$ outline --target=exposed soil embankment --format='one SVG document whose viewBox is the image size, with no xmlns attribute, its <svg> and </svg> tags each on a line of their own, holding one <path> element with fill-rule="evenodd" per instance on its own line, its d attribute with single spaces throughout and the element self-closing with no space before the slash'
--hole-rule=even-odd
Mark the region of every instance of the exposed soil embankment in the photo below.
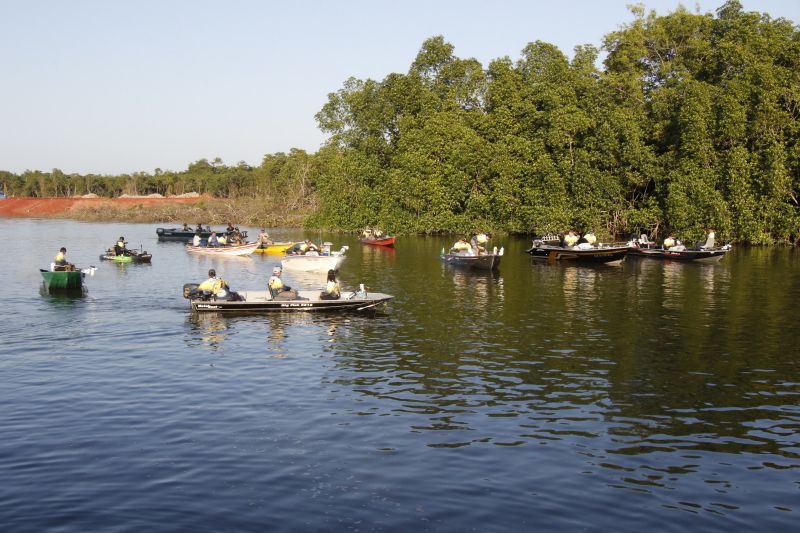
<svg viewBox="0 0 800 533">
<path fill-rule="evenodd" d="M 8 198 L 0 201 L 0 217 L 43 218 L 70 218 L 70 212 L 90 208 L 97 209 L 107 207 L 114 209 L 132 209 L 142 206 L 162 207 L 179 204 L 193 204 L 202 201 L 204 197 L 184 198 L 153 198 L 140 197 L 136 198 Z"/>
</svg>

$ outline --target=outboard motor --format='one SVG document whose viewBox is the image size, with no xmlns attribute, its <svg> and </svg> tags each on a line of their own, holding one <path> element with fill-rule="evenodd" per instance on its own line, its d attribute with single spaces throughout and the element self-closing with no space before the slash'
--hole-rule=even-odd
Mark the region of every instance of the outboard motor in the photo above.
<svg viewBox="0 0 800 533">
<path fill-rule="evenodd" d="M 201 292 L 198 290 L 199 284 L 195 283 L 187 283 L 183 285 L 183 297 L 187 299 L 193 298 L 199 296 Z"/>
</svg>

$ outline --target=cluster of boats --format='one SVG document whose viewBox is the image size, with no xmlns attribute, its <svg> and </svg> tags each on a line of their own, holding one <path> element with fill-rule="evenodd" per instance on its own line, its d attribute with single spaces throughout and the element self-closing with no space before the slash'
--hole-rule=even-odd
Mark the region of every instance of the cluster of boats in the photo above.
<svg viewBox="0 0 800 533">
<path fill-rule="evenodd" d="M 625 243 L 598 243 L 591 233 L 569 242 L 557 234 L 533 238 L 531 247 L 524 251 L 534 258 L 553 262 L 597 264 L 619 262 L 629 256 L 675 261 L 696 262 L 717 262 L 731 249 L 730 245 L 716 247 L 713 231 L 703 243 L 689 249 L 680 244 L 655 246 L 644 234 Z M 300 242 L 261 242 L 234 244 L 220 246 L 198 245 L 196 235 L 208 240 L 214 233 L 209 226 L 194 229 L 184 228 L 157 228 L 158 240 L 189 241 L 185 246 L 187 253 L 214 256 L 237 256 L 255 253 L 279 256 L 282 269 L 289 271 L 322 273 L 339 270 L 347 255 L 348 245 L 334 251 L 330 242 L 325 242 L 319 248 L 308 240 Z M 325 299 L 316 291 L 298 291 L 298 298 L 291 300 L 274 300 L 269 291 L 259 290 L 238 291 L 234 297 L 219 298 L 212 294 L 192 291 L 198 284 L 186 284 L 183 296 L 190 300 L 192 310 L 200 312 L 255 311 L 368 310 L 390 300 L 393 296 L 382 293 L 368 293 L 361 284 L 360 289 L 337 299 Z M 497 270 L 504 255 L 504 247 L 488 250 L 486 235 L 480 235 L 469 246 L 463 238 L 449 251 L 441 250 L 440 258 L 447 265 L 487 271 Z M 87 269 L 58 269 L 53 263 L 49 270 L 39 269 L 49 289 L 68 290 L 81 289 L 86 274 L 94 274 L 94 266 Z M 116 246 L 101 255 L 99 259 L 122 263 L 149 263 L 153 256 L 144 250 L 132 250 Z M 393 247 L 396 241 L 395 237 L 369 233 L 362 234 L 361 243 L 372 246 Z"/>
</svg>

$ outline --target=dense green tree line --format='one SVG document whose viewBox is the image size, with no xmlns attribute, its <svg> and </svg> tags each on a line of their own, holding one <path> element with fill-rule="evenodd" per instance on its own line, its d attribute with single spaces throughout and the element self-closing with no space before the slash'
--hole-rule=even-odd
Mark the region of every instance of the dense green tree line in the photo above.
<svg viewBox="0 0 800 533">
<path fill-rule="evenodd" d="M 571 60 L 554 45 L 538 41 L 526 45 L 518 59 L 498 58 L 485 67 L 478 60 L 457 58 L 453 46 L 438 35 L 425 41 L 407 73 L 392 73 L 381 81 L 348 79 L 315 117 L 329 141 L 314 155 L 299 150 L 265 157 L 260 167 L 222 165 L 222 161 L 199 160 L 183 172 L 157 172 L 118 176 L 79 176 L 53 172 L 0 173 L 7 194 L 48 196 L 93 193 L 104 195 L 197 192 L 229 197 L 258 197 L 309 213 L 308 225 L 352 230 L 375 223 L 396 232 L 448 232 L 487 229 L 519 233 L 543 233 L 592 229 L 620 237 L 639 230 L 658 235 L 670 229 L 686 239 L 700 239 L 706 227 L 715 227 L 722 238 L 758 243 L 792 240 L 800 238 L 800 143 L 800 33 L 792 22 L 756 12 L 745 12 L 737 0 L 728 1 L 713 14 L 692 13 L 683 8 L 664 16 L 632 6 L 633 21 L 605 36 L 603 69 L 597 67 L 600 51 L 591 46 L 577 47 Z"/>
<path fill-rule="evenodd" d="M 514 232 L 555 232 L 570 228 L 603 230 L 618 236 L 637 231 L 661 233 L 669 228 L 688 238 L 700 238 L 709 225 L 726 237 L 758 243 L 797 238 L 800 219 L 798 208 L 800 97 L 800 33 L 790 21 L 744 11 L 738 1 L 730 1 L 713 14 L 693 14 L 682 8 L 664 17 L 633 6 L 633 22 L 606 36 L 604 70 L 595 67 L 599 52 L 591 46 L 578 47 L 571 61 L 553 45 L 537 41 L 526 46 L 517 62 L 501 57 L 484 68 L 474 59 L 459 59 L 441 36 L 426 40 L 407 74 L 391 74 L 381 81 L 349 79 L 316 116 L 322 130 L 330 135 L 329 145 L 320 152 L 329 162 L 317 185 L 324 200 L 312 223 L 351 229 L 375 223 L 409 232 L 459 231 L 484 228 Z"/>
</svg>

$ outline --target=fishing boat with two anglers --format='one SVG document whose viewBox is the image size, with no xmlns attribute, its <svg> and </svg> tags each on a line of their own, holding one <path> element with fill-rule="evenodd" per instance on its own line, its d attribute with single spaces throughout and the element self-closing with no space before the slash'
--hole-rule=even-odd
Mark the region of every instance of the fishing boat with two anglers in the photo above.
<svg viewBox="0 0 800 533">
<path fill-rule="evenodd" d="M 630 244 L 608 243 L 599 243 L 594 233 L 590 232 L 580 235 L 575 231 L 571 230 L 562 236 L 551 234 L 533 238 L 531 248 L 525 251 L 535 259 L 546 260 L 550 262 L 581 263 L 596 264 L 620 262 L 625 258 L 631 248 Z"/>
<path fill-rule="evenodd" d="M 66 260 L 67 249 L 62 246 L 51 264 L 49 269 L 40 269 L 40 273 L 44 281 L 45 286 L 48 291 L 81 291 L 84 286 L 84 279 L 87 274 L 93 276 L 96 269 L 94 266 L 81 269 Z"/>
<path fill-rule="evenodd" d="M 379 228 L 372 228 L 368 227 L 362 230 L 360 241 L 362 244 L 385 247 L 394 247 L 396 237 L 387 235 Z"/>
<path fill-rule="evenodd" d="M 466 238 L 459 239 L 446 253 L 444 247 L 440 254 L 440 259 L 447 265 L 462 267 L 478 270 L 483 270 L 492 271 L 498 269 L 505 249 L 502 247 L 498 250 L 496 246 L 490 252 L 488 249 L 488 242 L 491 237 L 491 233 L 479 233 L 473 235 L 468 243 Z"/>
<path fill-rule="evenodd" d="M 183 286 L 183 296 L 190 301 L 190 307 L 193 312 L 208 312 L 241 313 L 331 311 L 374 311 L 394 297 L 383 293 L 367 291 L 363 283 L 355 290 L 341 294 L 333 270 L 329 271 L 326 286 L 322 289 L 296 290 L 282 284 L 281 267 L 275 267 L 265 290 L 254 290 L 232 291 L 227 283 L 216 275 L 215 269 L 209 270 L 209 279 L 199 284 L 189 282 Z"/>
<path fill-rule="evenodd" d="M 330 270 L 338 271 L 344 261 L 347 257 L 348 246 L 344 245 L 338 251 L 332 250 L 332 242 L 324 242 L 321 247 L 317 247 L 311 240 L 307 239 L 305 241 L 297 243 L 288 249 L 281 260 L 281 264 L 282 268 L 289 271 L 312 272 L 324 273 Z"/>
<path fill-rule="evenodd" d="M 152 255 L 146 251 L 140 246 L 139 250 L 127 248 L 127 243 L 122 235 L 114 246 L 106 250 L 107 251 L 99 256 L 100 260 L 105 260 L 114 262 L 119 264 L 138 263 L 151 263 Z"/>
<path fill-rule="evenodd" d="M 673 261 L 713 263 L 719 261 L 733 248 L 729 243 L 719 247 L 716 244 L 716 233 L 714 229 L 708 229 L 705 242 L 697 243 L 694 247 L 688 248 L 671 234 L 664 240 L 661 246 L 657 246 L 649 240 L 648 234 L 642 234 L 637 238 L 632 239 L 629 255 L 633 257 L 642 257 Z"/>
</svg>

